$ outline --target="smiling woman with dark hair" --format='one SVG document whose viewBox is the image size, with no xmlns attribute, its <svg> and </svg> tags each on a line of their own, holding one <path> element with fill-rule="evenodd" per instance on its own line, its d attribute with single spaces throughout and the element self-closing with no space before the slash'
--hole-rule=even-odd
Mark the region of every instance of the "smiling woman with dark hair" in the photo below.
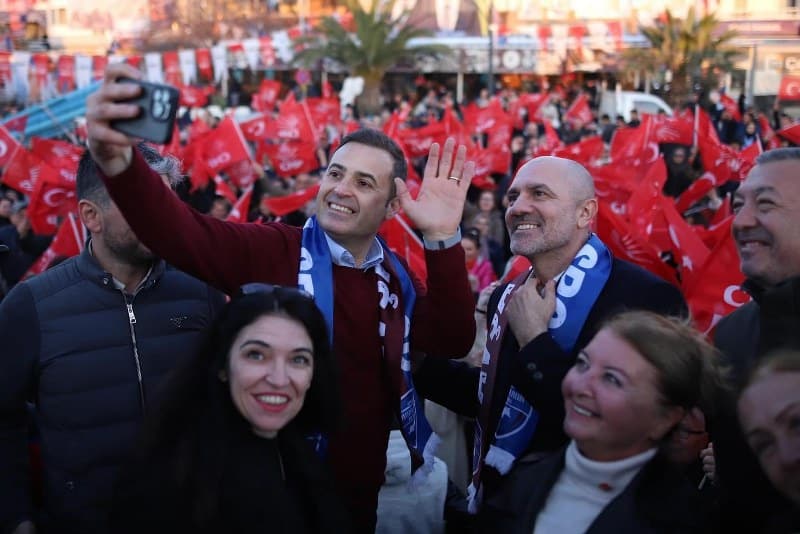
<svg viewBox="0 0 800 534">
<path fill-rule="evenodd" d="M 333 363 L 325 320 L 310 296 L 296 289 L 258 284 L 243 287 L 243 295 L 233 299 L 213 326 L 203 351 L 191 366 L 176 373 L 167 388 L 162 410 L 148 421 L 139 452 L 119 482 L 114 498 L 112 527 L 114 532 L 182 532 L 207 533 L 268 532 L 289 533 L 348 532 L 347 522 L 334 491 L 331 478 L 314 448 L 321 452 L 323 438 L 311 439 L 335 428 L 338 404 Z"/>
</svg>

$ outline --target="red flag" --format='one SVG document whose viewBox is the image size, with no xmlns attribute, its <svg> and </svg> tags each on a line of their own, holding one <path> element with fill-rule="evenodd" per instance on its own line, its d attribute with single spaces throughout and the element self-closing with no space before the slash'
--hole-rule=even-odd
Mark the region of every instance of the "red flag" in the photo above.
<svg viewBox="0 0 800 534">
<path fill-rule="evenodd" d="M 237 197 L 230 185 L 219 175 L 214 176 L 215 188 L 215 194 L 223 197 L 227 199 L 233 206 L 238 201 Z"/>
<path fill-rule="evenodd" d="M 616 214 L 608 203 L 600 201 L 596 224 L 598 235 L 609 248 L 614 256 L 636 264 L 669 282 L 678 285 L 675 271 L 660 259 L 658 251 L 640 235 L 632 230 L 622 217 Z"/>
<path fill-rule="evenodd" d="M 333 97 L 331 98 L 306 98 L 305 102 L 308 108 L 312 121 L 320 127 L 328 125 L 339 125 L 341 121 L 340 103 L 338 98 Z"/>
<path fill-rule="evenodd" d="M 86 230 L 82 223 L 74 213 L 68 213 L 61 223 L 54 238 L 47 249 L 32 265 L 22 278 L 25 279 L 40 273 L 46 270 L 53 260 L 59 257 L 70 257 L 78 255 L 83 250 L 86 237 Z"/>
<path fill-rule="evenodd" d="M 335 98 L 333 88 L 330 82 L 326 79 L 322 84 L 322 99 L 328 99 Z"/>
<path fill-rule="evenodd" d="M 235 185 L 240 190 L 244 190 L 248 188 L 256 181 L 257 177 L 253 161 L 248 159 L 246 160 L 242 160 L 230 166 L 226 171 L 230 179 L 231 183 Z"/>
<path fill-rule="evenodd" d="M 537 149 L 537 154 L 548 154 L 557 149 L 563 145 L 550 120 L 544 120 L 544 142 L 541 141 Z"/>
<path fill-rule="evenodd" d="M 320 167 L 320 163 L 316 155 L 316 142 L 290 142 L 292 141 L 278 144 L 262 143 L 262 147 L 263 153 L 267 154 L 271 162 L 274 170 L 278 176 L 285 177 L 290 177 L 305 172 L 310 172 Z"/>
<path fill-rule="evenodd" d="M 590 123 L 593 120 L 594 116 L 590 108 L 588 100 L 585 94 L 581 93 L 575 99 L 564 115 L 564 120 L 573 124 L 577 127 Z"/>
<path fill-rule="evenodd" d="M 61 55 L 58 60 L 56 70 L 57 68 L 57 88 L 60 93 L 65 93 L 74 90 L 75 86 L 75 60 L 74 56 L 68 55 Z"/>
<path fill-rule="evenodd" d="M 742 118 L 740 113 L 738 104 L 730 97 L 724 93 L 720 93 L 720 103 L 724 106 L 725 110 L 729 112 L 735 121 L 741 121 Z"/>
<path fill-rule="evenodd" d="M 77 209 L 77 202 L 75 188 L 75 182 L 69 183 L 54 169 L 40 160 L 40 170 L 27 212 L 33 231 L 41 235 L 51 235 L 57 232 L 60 217 Z"/>
<path fill-rule="evenodd" d="M 590 136 L 578 142 L 567 145 L 554 151 L 553 154 L 555 156 L 574 160 L 579 162 L 586 166 L 592 165 L 596 160 L 600 159 L 603 155 L 605 147 L 601 136 Z"/>
<path fill-rule="evenodd" d="M 198 72 L 206 81 L 213 81 L 214 79 L 210 50 L 206 48 L 196 49 L 195 55 Z"/>
<path fill-rule="evenodd" d="M 126 63 L 133 67 L 137 69 L 141 69 L 142 56 L 138 55 L 128 55 L 130 56 L 126 56 Z"/>
<path fill-rule="evenodd" d="M 271 120 L 267 115 L 259 114 L 243 122 L 239 123 L 240 128 L 245 139 L 252 141 L 259 141 L 266 138 L 267 134 L 267 128 Z"/>
<path fill-rule="evenodd" d="M 242 223 L 247 222 L 247 216 L 249 212 L 253 189 L 250 185 L 235 203 L 226 220 L 229 221 Z"/>
<path fill-rule="evenodd" d="M 205 107 L 208 101 L 208 95 L 205 89 L 192 86 L 188 86 L 180 85 L 179 89 L 180 93 L 179 102 L 180 106 L 193 107 Z"/>
<path fill-rule="evenodd" d="M 240 161 L 251 159 L 246 143 L 237 125 L 231 117 L 227 117 L 220 122 L 217 128 L 207 134 L 203 141 L 203 152 L 206 166 L 211 173 L 215 174 L 227 168 Z"/>
<path fill-rule="evenodd" d="M 65 180 L 64 184 L 74 184 L 76 177 L 79 162 L 84 152 L 84 148 L 64 141 L 33 137 L 30 151 L 58 171 L 59 175 Z"/>
<path fill-rule="evenodd" d="M 50 58 L 47 54 L 41 53 L 36 53 L 31 56 L 32 72 L 35 78 L 37 85 L 41 87 L 46 84 L 48 75 Z"/>
<path fill-rule="evenodd" d="M 11 52 L 0 51 L 0 81 L 3 81 L 4 83 L 8 83 L 12 80 L 11 63 Z"/>
<path fill-rule="evenodd" d="M 420 128 L 407 128 L 398 130 L 398 135 L 409 157 L 413 158 L 426 156 L 432 143 L 436 142 L 442 145 L 446 139 L 446 132 L 444 123 L 438 122 L 432 122 Z"/>
<path fill-rule="evenodd" d="M 469 131 L 481 133 L 488 132 L 499 126 L 512 124 L 513 120 L 503 108 L 499 99 L 493 98 L 486 107 L 480 108 L 473 103 L 463 109 L 464 125 Z"/>
<path fill-rule="evenodd" d="M 684 288 L 684 294 L 696 328 L 700 331 L 710 336 L 719 320 L 742 305 L 750 301 L 749 295 L 740 288 L 745 277 L 740 270 L 740 262 L 735 244 L 730 231 L 732 219 L 728 219 L 726 236 L 711 252 L 702 266 L 697 272 L 694 283 L 689 287 Z"/>
<path fill-rule="evenodd" d="M 779 100 L 789 101 L 796 100 L 800 100 L 800 76 L 790 76 L 784 75 L 781 80 L 777 96 Z"/>
<path fill-rule="evenodd" d="M 681 285 L 684 289 L 693 283 L 698 271 L 708 258 L 709 250 L 700 238 L 678 212 L 672 200 L 662 196 L 660 202 L 662 211 L 667 223 L 673 257 L 678 265 L 678 269 L 681 275 Z"/>
<path fill-rule="evenodd" d="M 92 81 L 98 81 L 103 79 L 106 67 L 108 63 L 108 57 L 106 56 L 96 55 L 92 57 Z"/>
<path fill-rule="evenodd" d="M 549 25 L 543 24 L 539 24 L 537 30 L 538 30 L 539 46 L 540 50 L 546 51 L 550 49 L 548 45 L 548 41 L 552 36 L 552 31 Z"/>
<path fill-rule="evenodd" d="M 678 116 L 672 117 L 657 117 L 651 117 L 653 122 L 653 134 L 654 140 L 658 143 L 671 143 L 687 145 L 692 145 L 694 129 L 693 121 L 691 117 Z"/>
<path fill-rule="evenodd" d="M 274 108 L 279 96 L 281 89 L 281 84 L 279 81 L 266 79 L 261 82 L 257 95 L 258 95 L 258 103 L 261 109 L 255 108 L 260 111 L 271 112 Z"/>
<path fill-rule="evenodd" d="M 764 143 L 763 150 L 769 150 L 780 147 L 780 140 L 771 126 L 769 120 L 764 113 L 759 113 L 757 119 L 761 134 L 761 137 Z"/>
<path fill-rule="evenodd" d="M 793 144 L 800 146 L 800 124 L 796 124 L 784 128 L 778 131 L 777 135 L 787 140 Z"/>
<path fill-rule="evenodd" d="M 541 121 L 540 110 L 543 105 L 547 103 L 549 96 L 547 93 L 541 92 L 543 93 L 525 93 L 520 98 L 527 110 L 528 118 L 528 122 Z"/>
<path fill-rule="evenodd" d="M 715 128 L 708 114 L 703 109 L 698 106 L 695 110 L 694 123 L 695 121 L 695 132 L 698 142 L 703 139 L 710 143 L 717 144 L 721 144 Z"/>
<path fill-rule="evenodd" d="M 177 87 L 181 86 L 183 82 L 179 58 L 177 51 L 167 51 L 162 53 L 162 61 L 164 72 L 164 79 L 166 83 Z"/>
<path fill-rule="evenodd" d="M 4 170 L 2 182 L 7 186 L 29 196 L 34 193 L 43 163 L 41 159 L 31 153 L 23 147 L 19 147 L 14 150 L 13 155 Z"/>
<path fill-rule="evenodd" d="M 628 216 L 632 230 L 640 232 L 644 237 L 649 237 L 655 215 L 659 208 L 659 200 L 663 197 L 662 190 L 667 177 L 666 167 L 663 158 L 659 157 L 655 162 L 650 165 L 644 177 L 632 194 L 628 202 Z"/>
<path fill-rule="evenodd" d="M 675 204 L 676 209 L 681 213 L 685 212 L 694 204 L 703 198 L 709 192 L 714 188 L 721 184 L 717 182 L 716 174 L 706 172 L 696 180 L 676 199 Z"/>
<path fill-rule="evenodd" d="M 19 143 L 4 126 L 0 126 L 0 167 L 7 167 L 15 152 L 20 145 Z M 27 122 L 27 117 L 24 121 Z"/>
<path fill-rule="evenodd" d="M 277 197 L 265 197 L 262 202 L 274 216 L 282 216 L 300 209 L 308 202 L 316 197 L 320 186 L 318 184 L 305 189 L 285 196 Z"/>
<path fill-rule="evenodd" d="M 427 270 L 425 260 L 425 254 L 423 244 L 413 231 L 404 217 L 400 214 L 384 222 L 379 231 L 389 247 L 393 252 L 405 260 L 406 263 L 419 280 L 427 280 Z"/>
<path fill-rule="evenodd" d="M 279 115 L 267 125 L 267 133 L 274 138 L 290 140 L 316 140 L 317 136 L 306 107 L 300 103 L 286 99 L 281 106 Z"/>
</svg>

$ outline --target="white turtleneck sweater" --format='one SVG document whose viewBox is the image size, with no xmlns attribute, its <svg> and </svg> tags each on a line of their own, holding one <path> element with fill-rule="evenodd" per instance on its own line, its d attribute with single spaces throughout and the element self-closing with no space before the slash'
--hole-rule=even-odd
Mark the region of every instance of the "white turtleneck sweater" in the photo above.
<svg viewBox="0 0 800 534">
<path fill-rule="evenodd" d="M 655 448 L 622 460 L 607 462 L 601 462 L 590 460 L 581 454 L 575 442 L 571 441 L 566 451 L 564 468 L 550 492 L 546 502 L 536 519 L 534 534 L 577 534 L 584 533 L 595 519 L 608 504 L 623 491 L 640 470 L 657 453 Z"/>
</svg>

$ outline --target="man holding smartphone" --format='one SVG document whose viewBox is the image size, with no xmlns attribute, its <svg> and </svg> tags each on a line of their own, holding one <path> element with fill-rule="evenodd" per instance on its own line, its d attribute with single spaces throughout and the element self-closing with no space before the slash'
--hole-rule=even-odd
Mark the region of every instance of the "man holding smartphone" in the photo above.
<svg viewBox="0 0 800 534">
<path fill-rule="evenodd" d="M 459 229 L 466 193 L 474 173 L 474 163 L 466 161 L 466 149 L 449 140 L 442 148 L 432 145 L 418 198 L 412 199 L 405 185 L 406 161 L 398 145 L 378 130 L 360 130 L 344 138 L 325 172 L 316 201 L 316 214 L 302 230 L 279 223 L 257 224 L 226 223 L 195 212 L 156 186 L 158 179 L 131 149 L 132 140 L 112 128 L 110 122 L 136 116 L 139 108 L 120 102 L 138 96 L 139 86 L 116 82 L 123 77 L 138 79 L 142 75 L 129 65 L 109 65 L 103 86 L 88 99 L 88 146 L 111 194 L 135 232 L 150 249 L 181 268 L 231 295 L 244 283 L 259 282 L 302 287 L 313 293 L 328 322 L 337 361 L 344 413 L 340 430 L 330 437 L 327 456 L 357 531 L 374 533 L 378 492 L 383 482 L 389 431 L 393 418 L 401 424 L 415 467 L 431 459 L 436 437 L 431 436 L 411 381 L 409 354 L 411 350 L 458 358 L 467 354 L 474 338 L 473 299 L 467 276 Z M 424 285 L 375 237 L 382 222 L 402 211 L 424 235 L 428 278 Z"/>
</svg>

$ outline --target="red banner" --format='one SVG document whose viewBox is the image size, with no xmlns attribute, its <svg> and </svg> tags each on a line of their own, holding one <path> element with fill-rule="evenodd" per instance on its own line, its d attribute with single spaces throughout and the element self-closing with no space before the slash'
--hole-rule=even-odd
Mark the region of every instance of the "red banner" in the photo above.
<svg viewBox="0 0 800 534">
<path fill-rule="evenodd" d="M 49 62 L 50 60 L 48 55 L 43 53 L 37 53 L 32 55 L 32 70 L 36 84 L 40 87 L 46 85 L 49 69 Z"/>
<path fill-rule="evenodd" d="M 105 70 L 108 63 L 108 56 L 103 56 L 97 55 L 92 57 L 92 80 L 95 81 L 102 80 L 104 76 Z"/>
<path fill-rule="evenodd" d="M 57 65 L 57 87 L 59 92 L 64 93 L 71 91 L 75 89 L 75 60 L 74 56 L 68 55 L 63 55 L 59 57 Z"/>
<path fill-rule="evenodd" d="M 778 92 L 778 99 L 783 100 L 800 100 L 800 76 L 783 76 Z"/>
<path fill-rule="evenodd" d="M 181 86 L 183 82 L 179 58 L 177 51 L 169 51 L 164 53 L 163 51 L 162 58 L 164 73 L 164 79 L 166 83 L 177 87 Z"/>
<path fill-rule="evenodd" d="M 196 49 L 195 55 L 196 57 L 197 70 L 201 77 L 207 81 L 212 81 L 214 78 L 210 49 L 204 48 Z"/>
</svg>

